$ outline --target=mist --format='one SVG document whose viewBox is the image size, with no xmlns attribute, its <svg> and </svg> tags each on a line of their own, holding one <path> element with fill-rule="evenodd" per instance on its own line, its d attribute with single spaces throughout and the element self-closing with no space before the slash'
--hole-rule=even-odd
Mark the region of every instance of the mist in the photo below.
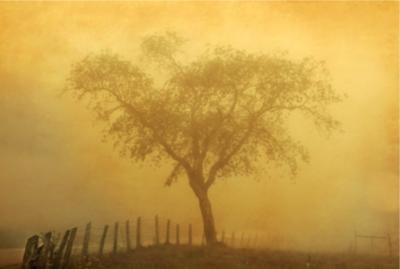
<svg viewBox="0 0 400 269">
<path fill-rule="evenodd" d="M 91 221 L 102 224 L 141 216 L 152 221 L 155 214 L 178 223 L 193 223 L 195 234 L 201 234 L 202 222 L 197 200 L 183 177 L 170 187 L 165 187 L 164 182 L 169 172 L 169 164 L 158 167 L 121 157 L 109 141 L 103 142 L 102 129 L 90 110 L 67 94 L 62 94 L 71 65 L 89 54 L 109 50 L 130 59 L 136 58 L 141 38 L 150 33 L 173 30 L 188 39 L 189 50 L 195 54 L 207 44 L 225 44 L 254 52 L 285 51 L 293 58 L 310 56 L 326 62 L 335 88 L 346 97 L 343 102 L 333 106 L 331 113 L 342 123 L 341 131 L 326 137 L 318 132 L 306 118 L 294 118 L 289 130 L 309 149 L 310 163 L 301 164 L 298 174 L 294 179 L 278 169 L 252 177 L 234 177 L 216 182 L 210 193 L 218 231 L 243 233 L 259 236 L 260 246 L 308 251 L 346 251 L 356 231 L 368 234 L 390 234 L 398 238 L 398 15 L 398 3 L 300 3 L 215 3 L 134 2 L 130 3 L 0 3 L 0 82 L 0 149 L 0 198 L 0 247 L 21 247 L 29 234 L 51 230 L 61 230 Z"/>
</svg>

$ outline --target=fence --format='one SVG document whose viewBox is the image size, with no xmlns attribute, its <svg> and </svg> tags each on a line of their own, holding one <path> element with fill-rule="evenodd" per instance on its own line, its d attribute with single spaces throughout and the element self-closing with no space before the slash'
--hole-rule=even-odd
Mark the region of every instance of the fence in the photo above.
<svg viewBox="0 0 400 269">
<path fill-rule="evenodd" d="M 95 257 L 100 258 L 104 255 L 109 254 L 113 255 L 122 252 L 127 252 L 137 249 L 142 249 L 149 246 L 158 247 L 172 245 L 185 245 L 189 246 L 198 245 L 205 245 L 205 238 L 203 232 L 201 236 L 194 236 L 192 223 L 182 228 L 179 223 L 173 224 L 169 218 L 161 222 L 159 217 L 155 216 L 152 224 L 147 221 L 146 230 L 144 230 L 143 219 L 139 216 L 133 223 L 129 220 L 122 222 L 116 222 L 111 225 L 107 224 L 102 226 L 94 225 L 90 222 L 84 226 L 71 228 L 61 233 L 50 232 L 40 235 L 35 235 L 29 238 L 26 243 L 21 269 L 64 269 L 74 267 L 81 267 L 85 268 L 91 257 Z M 252 238 L 241 233 L 240 240 L 236 241 L 236 237 L 233 231 L 230 236 L 226 236 L 225 231 L 221 231 L 217 239 L 222 243 L 229 246 L 246 248 L 251 246 L 255 247 L 257 243 L 257 235 Z M 175 230 L 175 237 L 172 241 L 172 231 Z M 132 239 L 132 234 L 135 234 L 134 241 Z M 166 234 L 163 238 L 159 235 Z M 135 233 L 132 233 L 134 225 Z"/>
<path fill-rule="evenodd" d="M 353 241 L 350 247 L 350 251 L 354 254 L 358 253 L 359 251 L 359 242 L 360 240 L 365 241 L 365 240 L 370 242 L 370 253 L 374 252 L 379 251 L 378 246 L 374 244 L 378 242 L 379 242 L 383 243 L 381 251 L 382 253 L 386 253 L 391 257 L 395 254 L 396 250 L 394 249 L 399 245 L 393 242 L 394 241 L 390 234 L 382 235 L 359 234 L 356 231 L 354 237 L 354 243 Z"/>
</svg>

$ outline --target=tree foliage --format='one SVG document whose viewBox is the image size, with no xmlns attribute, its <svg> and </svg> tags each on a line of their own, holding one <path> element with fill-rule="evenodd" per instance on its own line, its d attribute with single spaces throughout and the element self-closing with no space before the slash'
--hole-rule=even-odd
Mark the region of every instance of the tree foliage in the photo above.
<svg viewBox="0 0 400 269">
<path fill-rule="evenodd" d="M 338 123 L 328 112 L 328 106 L 340 100 L 339 96 L 334 91 L 323 63 L 307 58 L 300 60 L 292 60 L 284 55 L 257 54 L 228 47 L 217 47 L 207 50 L 193 60 L 184 62 L 177 60 L 185 41 L 172 32 L 164 35 L 155 35 L 145 38 L 141 44 L 142 58 L 156 63 L 159 68 L 166 72 L 158 76 L 142 67 L 142 61 L 131 62 L 111 53 L 102 53 L 88 56 L 73 66 L 68 81 L 68 88 L 79 99 L 86 97 L 92 107 L 101 120 L 105 122 L 108 136 L 125 156 L 141 161 L 150 157 L 155 162 L 171 160 L 175 163 L 165 184 L 170 185 L 183 171 L 190 180 L 207 189 L 214 183 L 217 178 L 241 174 L 251 174 L 259 160 L 267 160 L 288 165 L 292 173 L 296 173 L 298 161 L 307 159 L 307 154 L 303 146 L 290 136 L 286 123 L 293 112 L 302 113 L 309 118 L 320 128 L 330 131 L 337 127 Z"/>
</svg>

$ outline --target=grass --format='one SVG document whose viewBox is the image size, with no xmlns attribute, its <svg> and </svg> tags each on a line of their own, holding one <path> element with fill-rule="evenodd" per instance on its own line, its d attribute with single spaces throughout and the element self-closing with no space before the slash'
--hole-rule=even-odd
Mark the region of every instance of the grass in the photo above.
<svg viewBox="0 0 400 269">
<path fill-rule="evenodd" d="M 320 269 L 383 269 L 395 269 L 399 268 L 398 260 L 386 257 L 353 255 L 351 256 L 343 254 L 318 254 L 310 255 L 298 252 L 271 251 L 267 250 L 235 249 L 221 246 L 215 247 L 161 246 L 159 247 L 150 247 L 125 253 L 113 255 L 108 255 L 101 258 L 92 258 L 87 267 L 95 269 L 205 269 L 292 269 L 311 268 Z"/>
<path fill-rule="evenodd" d="M 212 247 L 188 246 L 179 246 L 171 245 L 169 246 L 152 246 L 128 252 L 123 252 L 112 255 L 108 254 L 101 257 L 92 255 L 85 267 L 78 263 L 79 259 L 77 256 L 72 260 L 71 269 L 303 269 L 399 269 L 399 259 L 380 256 L 364 255 L 334 254 L 309 254 L 300 252 L 280 251 L 276 251 L 264 249 L 240 249 L 221 246 Z M 1 267 L 0 269 L 20 269 L 20 265 L 13 265 L 11 266 Z"/>
</svg>

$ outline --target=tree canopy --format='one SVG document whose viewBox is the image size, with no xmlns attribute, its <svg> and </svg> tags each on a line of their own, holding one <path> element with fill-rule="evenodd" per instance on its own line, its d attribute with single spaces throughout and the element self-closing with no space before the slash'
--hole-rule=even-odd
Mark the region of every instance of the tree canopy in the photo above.
<svg viewBox="0 0 400 269">
<path fill-rule="evenodd" d="M 298 161 L 307 159 L 306 150 L 288 132 L 285 123 L 292 112 L 298 111 L 308 117 L 320 128 L 330 131 L 338 126 L 338 122 L 327 111 L 329 105 L 340 100 L 339 95 L 333 90 L 324 64 L 309 58 L 294 61 L 282 54 L 257 54 L 235 49 L 228 46 L 209 48 L 193 60 L 179 63 L 177 55 L 181 52 L 184 40 L 175 34 L 168 33 L 164 35 L 153 35 L 144 39 L 141 45 L 142 58 L 157 63 L 157 67 L 165 71 L 162 75 L 155 76 L 141 67 L 142 61 L 130 62 L 115 54 L 105 52 L 88 56 L 73 66 L 68 82 L 68 88 L 80 99 L 87 96 L 90 104 L 101 120 L 107 123 L 107 133 L 123 155 L 142 161 L 150 157 L 152 161 L 173 160 L 175 164 L 166 182 L 167 186 L 184 171 L 190 176 L 194 173 L 208 189 L 218 177 L 252 173 L 258 160 L 262 159 L 286 164 L 295 174 Z"/>
</svg>

